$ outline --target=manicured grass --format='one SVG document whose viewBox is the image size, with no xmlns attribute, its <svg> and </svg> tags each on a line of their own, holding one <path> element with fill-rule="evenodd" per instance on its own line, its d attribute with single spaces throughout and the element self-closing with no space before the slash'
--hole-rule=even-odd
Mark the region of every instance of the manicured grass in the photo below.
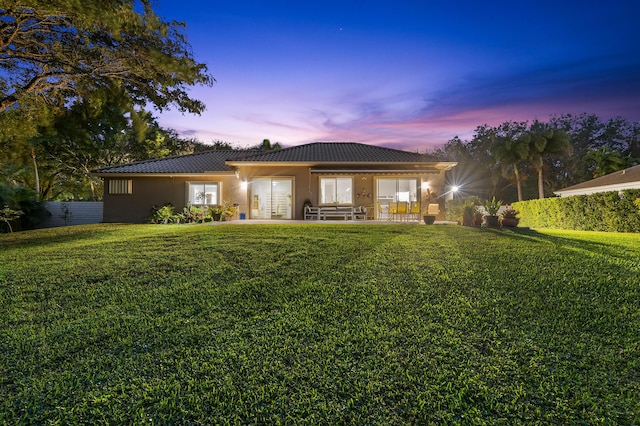
<svg viewBox="0 0 640 426">
<path fill-rule="evenodd" d="M 0 235 L 0 423 L 111 424 L 278 424 L 640 424 L 640 234 L 484 230 L 454 226 L 328 225 L 204 225 L 86 226 Z"/>
</svg>

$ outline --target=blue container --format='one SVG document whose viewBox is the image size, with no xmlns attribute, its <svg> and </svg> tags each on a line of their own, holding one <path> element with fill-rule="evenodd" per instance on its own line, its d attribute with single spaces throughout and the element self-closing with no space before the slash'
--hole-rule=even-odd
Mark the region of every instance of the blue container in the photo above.
<svg viewBox="0 0 640 426">
<path fill-rule="evenodd" d="M 240 214 L 240 218 L 241 220 L 245 220 L 246 218 L 246 213 L 242 212 Z"/>
</svg>

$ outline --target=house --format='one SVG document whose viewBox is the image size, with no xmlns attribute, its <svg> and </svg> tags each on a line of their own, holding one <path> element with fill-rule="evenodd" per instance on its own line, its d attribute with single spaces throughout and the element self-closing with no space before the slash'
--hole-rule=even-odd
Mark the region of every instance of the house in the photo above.
<svg viewBox="0 0 640 426">
<path fill-rule="evenodd" d="M 628 189 L 640 189 L 640 164 L 623 170 L 615 172 L 553 192 L 560 197 L 566 197 L 576 195 L 586 195 L 599 192 L 616 191 L 620 191 Z"/>
<path fill-rule="evenodd" d="M 458 163 L 434 161 L 428 155 L 357 143 L 329 142 L 317 142 L 273 151 L 216 150 L 101 168 L 92 172 L 104 180 L 104 201 L 103 222 L 143 223 L 150 216 L 153 207 L 170 203 L 179 211 L 187 205 L 218 205 L 224 202 L 237 205 L 240 219 L 304 219 L 304 201 L 310 201 L 313 206 L 340 206 L 367 207 L 369 218 L 380 218 L 388 214 L 388 203 L 402 201 L 425 201 L 428 188 L 431 193 L 445 194 L 445 173 Z M 429 203 L 440 203 L 439 220 L 444 218 L 444 198 L 432 196 Z"/>
</svg>

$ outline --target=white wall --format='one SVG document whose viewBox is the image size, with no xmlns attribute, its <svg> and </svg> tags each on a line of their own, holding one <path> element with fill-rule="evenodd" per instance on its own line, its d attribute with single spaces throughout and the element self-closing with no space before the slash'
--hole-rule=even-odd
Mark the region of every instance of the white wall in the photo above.
<svg viewBox="0 0 640 426">
<path fill-rule="evenodd" d="M 98 223 L 102 222 L 103 218 L 103 202 L 45 202 L 44 207 L 50 213 L 39 226 L 43 228 Z"/>
</svg>

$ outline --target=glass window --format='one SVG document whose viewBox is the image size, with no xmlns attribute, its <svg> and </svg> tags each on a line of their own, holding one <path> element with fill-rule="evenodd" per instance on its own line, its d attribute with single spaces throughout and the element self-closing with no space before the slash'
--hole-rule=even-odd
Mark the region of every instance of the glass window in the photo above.
<svg viewBox="0 0 640 426">
<path fill-rule="evenodd" d="M 188 183 L 189 188 L 188 191 L 189 195 L 188 199 L 188 203 L 194 205 L 218 205 L 220 200 L 219 195 L 219 184 L 216 182 L 208 182 L 206 183 Z"/>
<path fill-rule="evenodd" d="M 350 177 L 340 178 L 336 177 L 326 178 L 320 178 L 320 204 L 353 204 L 353 193 L 352 189 L 353 185 L 353 179 Z"/>
</svg>

